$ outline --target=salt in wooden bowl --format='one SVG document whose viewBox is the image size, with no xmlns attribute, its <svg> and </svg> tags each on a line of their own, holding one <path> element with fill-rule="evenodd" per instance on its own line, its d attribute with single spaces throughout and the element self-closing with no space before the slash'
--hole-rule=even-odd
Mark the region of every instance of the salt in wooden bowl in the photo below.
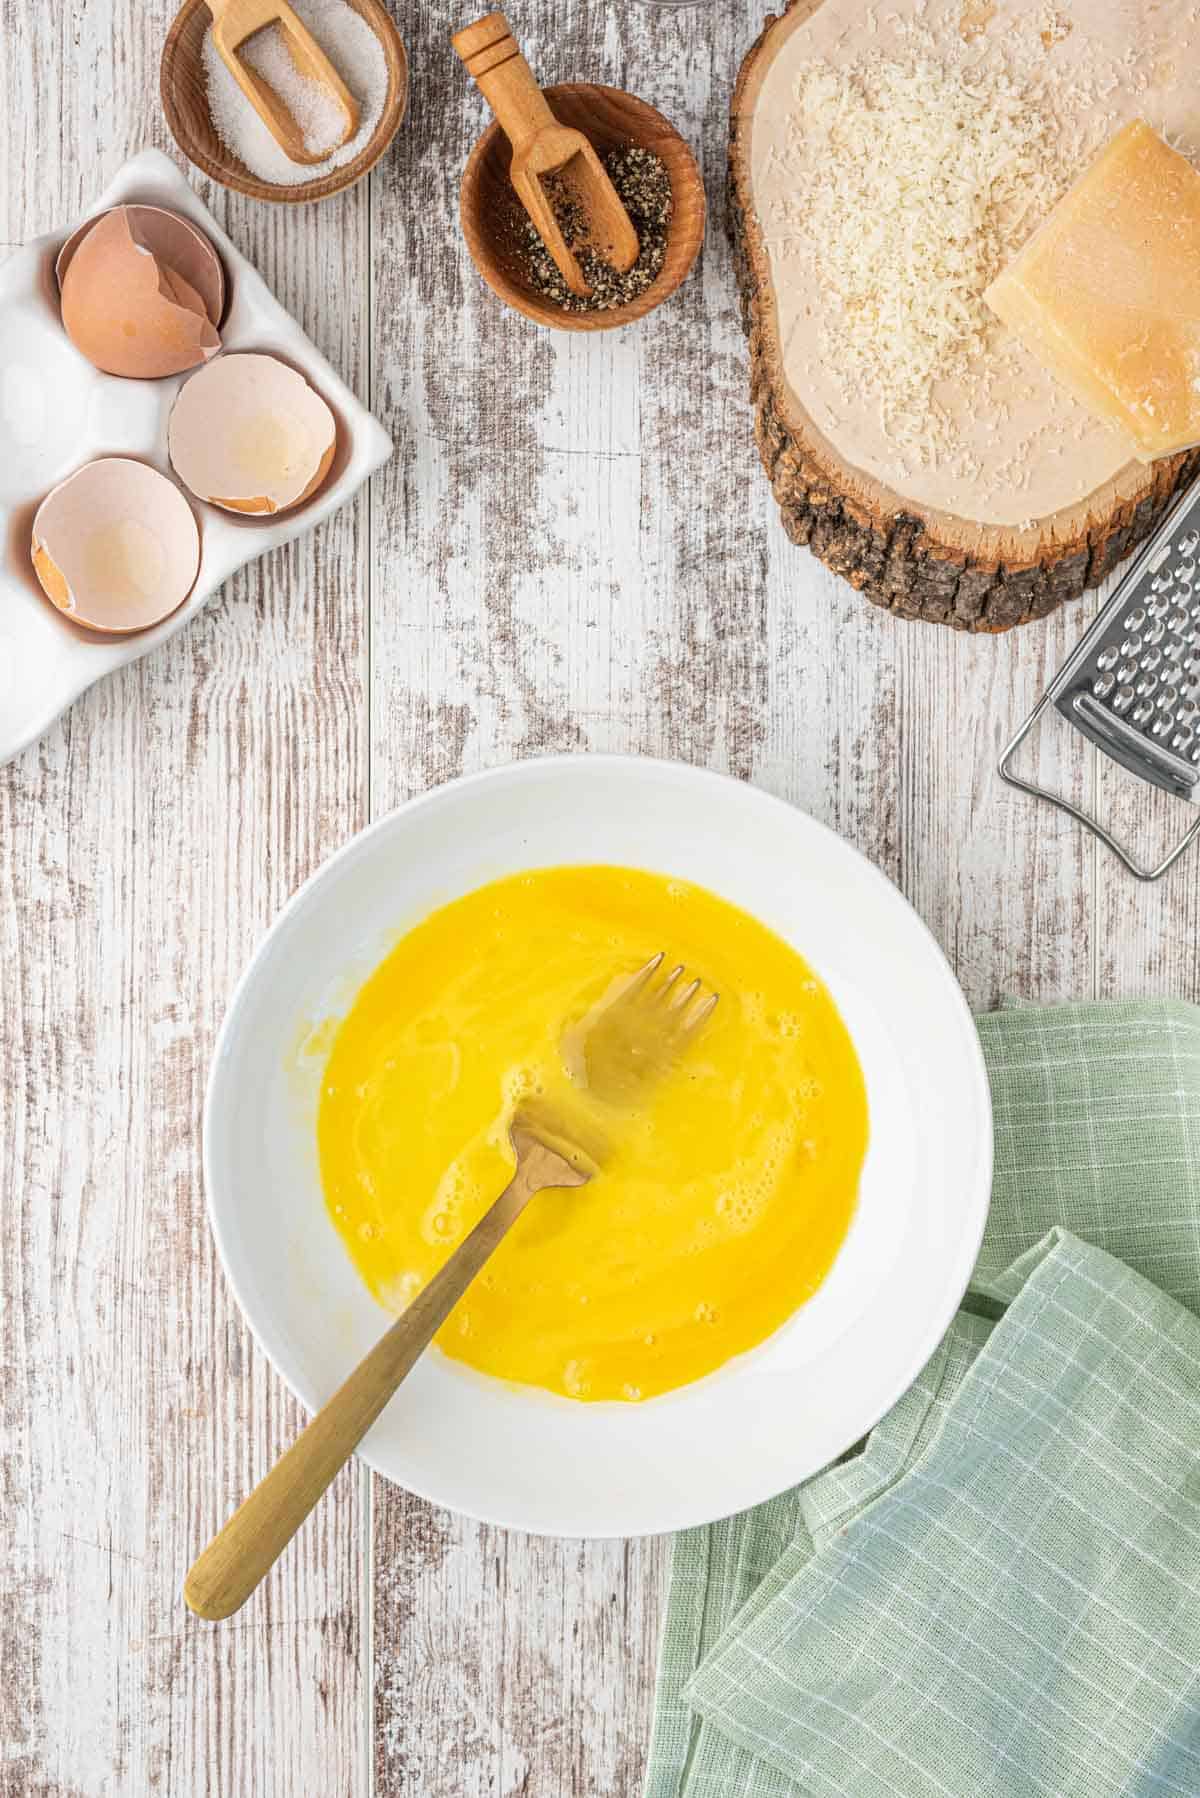
<svg viewBox="0 0 1200 1798">
<path fill-rule="evenodd" d="M 210 116 L 203 60 L 204 37 L 212 18 L 205 0 L 185 0 L 166 37 L 160 65 L 160 93 L 166 120 L 179 148 L 196 167 L 227 188 L 256 199 L 291 204 L 326 198 L 351 186 L 372 168 L 388 147 L 403 118 L 408 96 L 408 63 L 404 45 L 389 14 L 378 0 L 346 0 L 376 33 L 388 68 L 388 87 L 381 115 L 373 133 L 355 158 L 321 176 L 292 185 L 268 182 L 254 175 L 218 136 Z"/>
<path fill-rule="evenodd" d="M 665 257 L 657 278 L 643 294 L 621 306 L 601 311 L 567 311 L 534 287 L 520 250 L 526 217 L 509 180 L 511 150 L 507 136 L 495 121 L 477 143 L 467 163 L 461 190 L 461 223 L 470 254 L 485 282 L 506 304 L 541 325 L 560 330 L 591 332 L 616 328 L 646 316 L 676 291 L 694 264 L 704 237 L 706 206 L 703 180 L 693 153 L 678 131 L 656 109 L 620 89 L 574 82 L 544 89 L 553 113 L 562 124 L 583 130 L 602 158 L 609 152 L 635 145 L 650 150 L 663 161 L 671 181 L 672 203 Z"/>
</svg>

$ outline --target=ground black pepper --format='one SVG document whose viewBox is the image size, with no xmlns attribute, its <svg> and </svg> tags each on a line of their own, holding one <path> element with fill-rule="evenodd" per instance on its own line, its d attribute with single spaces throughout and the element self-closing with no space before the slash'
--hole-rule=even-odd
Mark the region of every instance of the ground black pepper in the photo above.
<svg viewBox="0 0 1200 1798">
<path fill-rule="evenodd" d="M 521 231 L 520 252 L 529 279 L 538 292 L 567 311 L 597 311 L 617 308 L 642 295 L 656 280 L 664 260 L 672 206 L 670 178 L 663 160 L 646 148 L 632 145 L 603 154 L 601 161 L 638 234 L 640 249 L 634 265 L 622 275 L 586 245 L 586 217 L 566 185 L 552 176 L 543 182 L 567 244 L 574 252 L 592 292 L 589 297 L 577 296 L 568 288 L 534 226 L 526 220 Z"/>
</svg>

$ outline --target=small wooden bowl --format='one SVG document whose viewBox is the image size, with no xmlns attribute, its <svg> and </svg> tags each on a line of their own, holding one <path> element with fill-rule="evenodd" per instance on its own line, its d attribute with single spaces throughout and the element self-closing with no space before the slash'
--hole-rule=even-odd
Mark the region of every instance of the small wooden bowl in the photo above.
<svg viewBox="0 0 1200 1798">
<path fill-rule="evenodd" d="M 659 155 L 669 172 L 673 205 L 663 266 L 653 284 L 633 301 L 607 311 L 570 312 L 551 302 L 530 283 L 518 249 L 526 216 L 509 181 L 511 146 L 498 123 L 493 123 L 476 145 L 467 163 L 461 190 L 461 222 L 469 251 L 484 281 L 505 303 L 540 325 L 561 330 L 591 332 L 616 328 L 646 316 L 677 290 L 693 266 L 704 237 L 706 206 L 703 179 L 691 149 L 671 124 L 651 106 L 621 90 L 592 84 L 570 83 L 545 88 L 546 98 L 560 123 L 583 130 L 601 156 L 634 143 Z"/>
<path fill-rule="evenodd" d="M 160 94 L 167 122 L 178 147 L 192 163 L 223 186 L 255 199 L 292 204 L 326 198 L 353 185 L 381 158 L 404 117 L 408 94 L 408 64 L 404 45 L 390 16 L 377 0 L 347 0 L 377 34 L 388 66 L 388 88 L 378 125 L 356 158 L 322 176 L 292 185 L 266 182 L 251 174 L 242 161 L 224 146 L 214 128 L 209 111 L 202 55 L 204 36 L 212 17 L 205 0 L 185 0 L 168 33 L 160 64 Z"/>
</svg>

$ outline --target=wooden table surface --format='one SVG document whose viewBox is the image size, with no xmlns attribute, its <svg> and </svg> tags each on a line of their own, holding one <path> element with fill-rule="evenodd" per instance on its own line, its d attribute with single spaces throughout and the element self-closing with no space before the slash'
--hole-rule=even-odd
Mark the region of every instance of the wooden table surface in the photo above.
<svg viewBox="0 0 1200 1798">
<path fill-rule="evenodd" d="M 198 1140 L 207 1058 L 234 980 L 289 893 L 367 820 L 454 774 L 545 751 L 635 750 L 723 768 L 794 800 L 857 843 L 910 896 L 948 953 L 972 1001 L 1196 992 L 1197 860 L 1156 889 L 1140 889 L 1068 824 L 998 783 L 995 756 L 1096 602 L 1004 639 L 972 639 L 878 614 L 784 538 L 753 450 L 742 337 L 724 232 L 725 119 L 732 77 L 761 20 L 761 0 L 720 0 L 675 12 L 627 0 L 529 0 L 510 15 L 543 79 L 595 78 L 659 104 L 702 153 L 713 213 L 702 263 L 677 299 L 636 331 L 588 339 L 537 332 L 482 290 L 456 232 L 456 181 L 485 113 L 448 46 L 464 16 L 438 0 L 392 0 L 413 62 L 410 114 L 393 149 L 367 182 L 320 207 L 268 207 L 195 183 L 235 241 L 395 438 L 395 458 L 353 505 L 293 545 L 248 567 L 175 642 L 96 688 L 0 776 L 0 1331 L 3 1343 L 0 1550 L 0 1792 L 19 1798 L 636 1798 L 645 1757 L 666 1543 L 591 1544 L 527 1539 L 440 1513 L 357 1467 L 347 1470 L 299 1541 L 237 1620 L 214 1629 L 191 1618 L 178 1596 L 188 1560 L 303 1420 L 249 1335 L 220 1272 L 206 1222 Z M 168 141 L 156 94 L 168 0 L 94 0 L 84 7 L 6 6 L 0 31 L 0 250 L 72 219 L 134 151 Z M 1054 736 L 1038 755 L 1042 772 L 1132 826 L 1165 833 L 1170 809 Z"/>
</svg>

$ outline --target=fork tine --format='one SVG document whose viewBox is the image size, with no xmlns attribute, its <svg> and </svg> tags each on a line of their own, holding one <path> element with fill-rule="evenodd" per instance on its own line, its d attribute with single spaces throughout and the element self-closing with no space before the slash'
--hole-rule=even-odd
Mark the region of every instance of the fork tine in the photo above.
<svg viewBox="0 0 1200 1798">
<path fill-rule="evenodd" d="M 670 1007 L 673 1012 L 680 1013 L 684 1012 L 701 988 L 701 980 L 697 977 L 690 984 L 672 1003 Z"/>
<path fill-rule="evenodd" d="M 665 959 L 665 952 L 661 951 L 655 955 L 640 969 L 636 972 L 620 996 L 624 1001 L 635 998 L 643 992 Z"/>
<path fill-rule="evenodd" d="M 674 986 L 685 970 L 682 964 L 677 964 L 670 972 L 654 997 L 660 1006 L 667 1006 Z"/>
<path fill-rule="evenodd" d="M 691 1036 L 698 1032 L 716 1009 L 719 1001 L 719 994 L 712 994 L 698 1007 L 690 1018 L 683 1021 L 681 1025 L 681 1030 L 685 1036 Z"/>
</svg>

